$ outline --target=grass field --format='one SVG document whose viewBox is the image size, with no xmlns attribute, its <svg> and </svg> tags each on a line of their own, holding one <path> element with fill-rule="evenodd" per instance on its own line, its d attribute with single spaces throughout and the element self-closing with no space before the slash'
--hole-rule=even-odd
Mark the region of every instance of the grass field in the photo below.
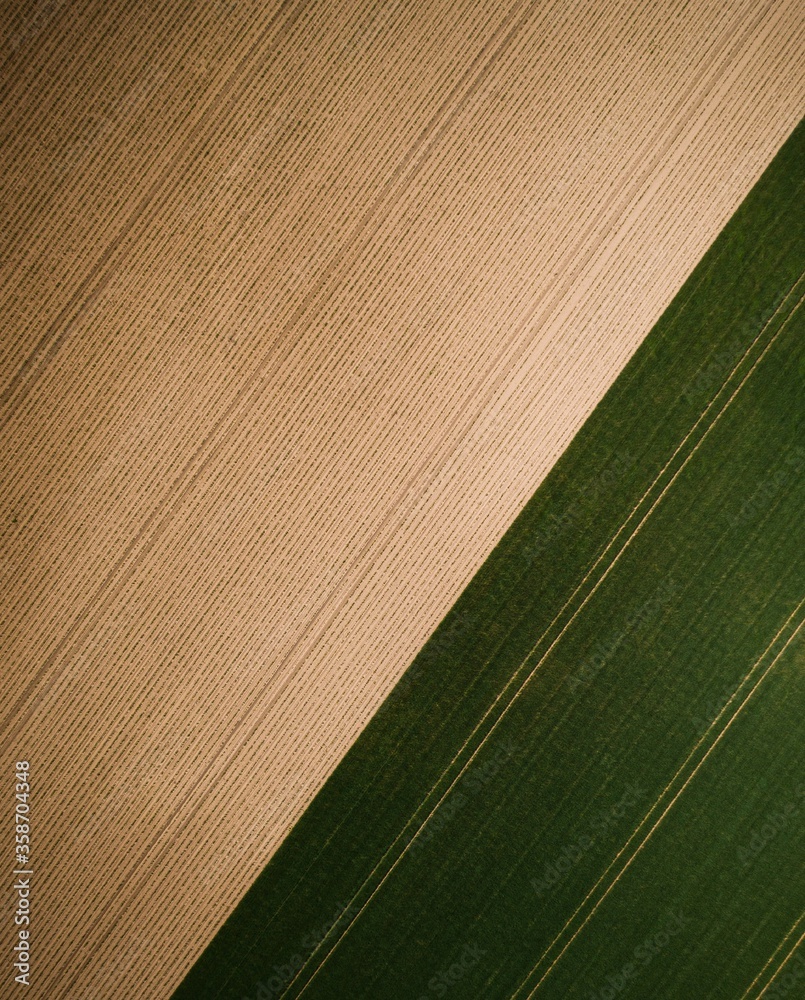
<svg viewBox="0 0 805 1000">
<path fill-rule="evenodd" d="M 447 995 L 470 998 L 756 997 L 774 976 L 793 975 L 805 904 L 802 863 L 805 786 L 802 722 L 805 705 L 805 374 L 805 200 L 805 127 L 800 126 L 419 656 L 176 994 L 178 998 L 415 998 Z"/>
<path fill-rule="evenodd" d="M 3 760 L 30 758 L 35 786 L 37 951 L 31 997 L 161 1000 L 176 988 L 553 466 L 801 118 L 805 88 L 805 28 L 798 0 L 615 0 L 361 0 L 131 0 L 8 0 L 0 33 L 0 653 L 4 667 L 0 731 Z M 556 513 L 535 526 L 519 564 L 550 609 L 590 558 L 585 527 L 613 498 L 617 508 L 654 469 L 614 443 L 603 451 L 586 488 L 552 479 Z M 423 790 L 456 740 L 451 713 L 485 707 L 509 666 L 496 660 L 466 693 L 463 651 L 425 729 Z M 389 704 L 386 737 L 396 747 L 407 691 L 418 706 L 428 656 L 482 645 L 471 615 L 454 613 Z M 660 582 L 608 637 L 602 656 L 644 634 L 674 593 Z M 690 414 L 735 357 L 728 337 L 689 384 Z M 500 609 L 501 637 L 526 596 L 499 579 L 489 597 Z M 450 835 L 447 809 L 423 836 L 419 854 Z M 470 789 L 519 758 L 503 744 Z M 397 837 L 393 811 L 364 860 Z M 575 693 L 580 696 L 604 675 L 591 659 Z M 778 487 L 773 479 L 747 502 L 746 518 Z M 543 570 L 561 552 L 567 579 Z M 328 902 L 304 934 L 332 919 Z"/>
</svg>

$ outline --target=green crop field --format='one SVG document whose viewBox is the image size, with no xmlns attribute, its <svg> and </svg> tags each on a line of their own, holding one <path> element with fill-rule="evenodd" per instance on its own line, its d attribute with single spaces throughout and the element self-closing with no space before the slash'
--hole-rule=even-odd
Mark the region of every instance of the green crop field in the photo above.
<svg viewBox="0 0 805 1000">
<path fill-rule="evenodd" d="M 550 474 L 178 990 L 179 998 L 424 1000 L 431 997 L 569 1000 L 736 998 L 805 997 L 805 739 L 805 196 L 805 127 L 800 125 Z"/>
</svg>

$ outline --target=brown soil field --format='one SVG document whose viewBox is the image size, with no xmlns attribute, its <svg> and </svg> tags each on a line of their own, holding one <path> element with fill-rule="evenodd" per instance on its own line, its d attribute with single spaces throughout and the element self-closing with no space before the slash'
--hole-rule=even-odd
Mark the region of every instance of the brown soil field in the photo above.
<svg viewBox="0 0 805 1000">
<path fill-rule="evenodd" d="M 797 0 L 672 3 L 455 0 L 339 4 L 226 0 L 201 4 L 46 0 L 6 5 L 0 64 L 2 232 L 0 399 L 0 536 L 2 543 L 3 760 L 10 789 L 14 760 L 31 761 L 35 933 L 33 997 L 168 997 L 640 343 L 804 112 L 803 21 Z"/>
</svg>

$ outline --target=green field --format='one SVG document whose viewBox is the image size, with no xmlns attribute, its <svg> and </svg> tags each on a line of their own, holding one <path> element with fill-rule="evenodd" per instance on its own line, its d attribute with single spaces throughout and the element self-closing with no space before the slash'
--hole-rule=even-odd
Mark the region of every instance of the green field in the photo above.
<svg viewBox="0 0 805 1000">
<path fill-rule="evenodd" d="M 503 998 L 561 1000 L 753 998 L 775 977 L 765 996 L 805 997 L 805 946 L 797 947 L 805 928 L 805 367 L 805 126 L 800 125 L 550 474 L 178 990 L 178 998 L 352 1000 Z"/>
</svg>

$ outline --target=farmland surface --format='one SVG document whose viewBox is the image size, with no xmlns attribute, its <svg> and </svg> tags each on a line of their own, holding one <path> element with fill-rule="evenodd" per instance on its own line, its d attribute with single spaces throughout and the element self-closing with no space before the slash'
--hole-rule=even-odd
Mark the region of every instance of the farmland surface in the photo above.
<svg viewBox="0 0 805 1000">
<path fill-rule="evenodd" d="M 5 4 L 0 45 L 0 602 L 2 760 L 32 762 L 36 927 L 32 998 L 167 998 L 274 853 L 579 430 L 793 130 L 804 112 L 804 24 L 796 0 L 669 2 L 363 2 L 22 0 Z M 588 527 L 611 528 L 625 499 L 651 474 L 659 451 L 647 442 L 626 454 L 604 443 L 592 486 L 541 526 L 528 572 L 561 595 L 601 541 Z M 672 441 L 736 358 L 726 330 L 693 328 L 682 359 L 692 379 L 685 406 L 657 432 Z M 447 741 L 428 767 L 466 726 L 465 697 L 484 707 L 512 663 L 496 658 L 470 691 L 456 671 L 430 712 L 433 735 Z M 319 929 L 327 920 L 301 891 L 299 913 Z M 784 252 L 786 231 L 772 243 L 751 237 L 756 254 Z M 371 818 L 380 844 L 400 817 L 390 810 L 387 826 Z M 527 590 L 512 605 L 501 595 L 498 634 Z M 510 658 L 531 633 L 512 631 Z M 771 489 L 761 477 L 750 515 Z M 651 598 L 667 611 L 670 589 Z"/>
</svg>

